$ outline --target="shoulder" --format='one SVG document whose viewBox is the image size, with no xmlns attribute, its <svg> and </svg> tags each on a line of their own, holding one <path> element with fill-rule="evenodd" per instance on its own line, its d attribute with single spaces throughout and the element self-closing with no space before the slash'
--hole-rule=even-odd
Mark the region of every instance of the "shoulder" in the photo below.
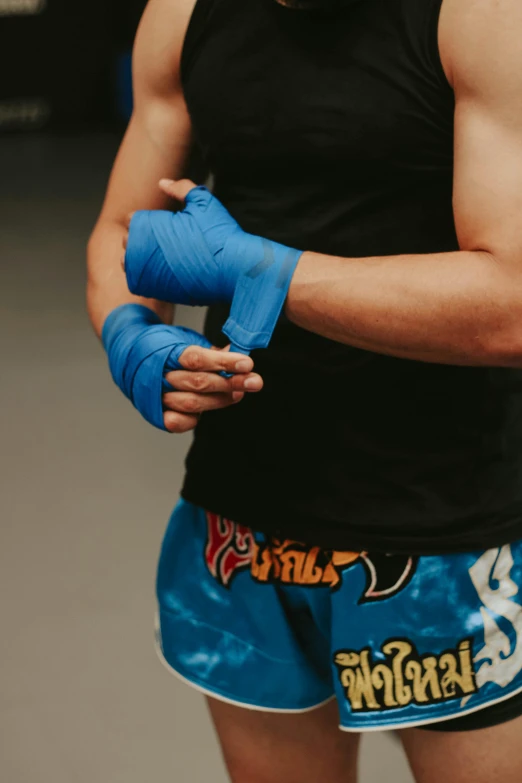
<svg viewBox="0 0 522 783">
<path fill-rule="evenodd" d="M 133 56 L 133 65 L 135 89 L 139 91 L 152 92 L 157 95 L 163 93 L 167 94 L 179 90 L 181 56 L 186 35 L 197 0 L 149 0 L 142 17 L 136 37 Z"/>
<path fill-rule="evenodd" d="M 522 28 L 522 3 L 518 0 L 442 0 L 439 24 L 439 46 L 442 63 L 451 84 L 456 92 L 469 94 L 478 91 L 484 93 L 507 89 L 513 80 L 513 69 L 520 71 L 522 63 L 522 48 L 520 44 L 520 32 Z"/>
</svg>

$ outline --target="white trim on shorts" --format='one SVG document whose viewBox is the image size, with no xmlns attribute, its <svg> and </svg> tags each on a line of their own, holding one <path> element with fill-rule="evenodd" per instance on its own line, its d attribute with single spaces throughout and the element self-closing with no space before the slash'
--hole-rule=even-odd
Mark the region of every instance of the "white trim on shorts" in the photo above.
<svg viewBox="0 0 522 783">
<path fill-rule="evenodd" d="M 271 708 L 251 704 L 232 699 L 199 684 L 183 675 L 170 664 L 165 657 L 160 641 L 161 631 L 159 617 L 159 613 L 155 614 L 155 647 L 158 657 L 165 668 L 178 679 L 198 692 L 222 702 L 248 710 L 267 713 L 292 714 L 299 714 L 311 712 L 327 704 L 337 698 L 335 693 L 320 703 L 306 708 Z M 396 731 L 408 728 L 414 728 L 457 719 L 483 710 L 508 700 L 514 697 L 522 692 L 522 686 L 512 692 L 483 704 L 463 710 L 454 715 L 390 724 L 355 726 L 351 727 L 340 724 L 338 728 L 343 732 L 354 733 L 366 733 L 384 731 Z"/>
<path fill-rule="evenodd" d="M 341 731 L 360 733 L 403 729 L 429 725 L 457 719 L 483 710 L 510 699 L 514 697 L 522 692 L 522 686 L 512 692 L 483 704 L 463 710 L 457 714 L 416 721 L 407 722 L 396 724 L 389 724 L 380 726 L 356 727 L 348 727 L 341 725 L 339 727 Z"/>
<path fill-rule="evenodd" d="M 165 668 L 178 679 L 195 690 L 218 701 L 252 711 L 268 713 L 293 714 L 308 713 L 320 708 L 336 698 L 335 693 L 323 701 L 309 707 L 303 708 L 271 708 L 251 704 L 232 699 L 199 684 L 183 675 L 172 666 L 167 660 L 164 654 L 160 641 L 161 632 L 158 612 L 156 613 L 155 620 L 155 647 L 158 657 Z"/>
</svg>

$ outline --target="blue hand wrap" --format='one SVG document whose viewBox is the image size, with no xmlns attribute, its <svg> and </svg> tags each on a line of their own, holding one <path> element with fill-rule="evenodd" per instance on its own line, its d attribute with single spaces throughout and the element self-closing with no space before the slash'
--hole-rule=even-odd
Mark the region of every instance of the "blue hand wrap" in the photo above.
<svg viewBox="0 0 522 783">
<path fill-rule="evenodd" d="M 207 305 L 219 301 L 232 303 L 230 316 L 222 330 L 232 343 L 232 350 L 248 353 L 255 348 L 263 348 L 268 345 L 284 304 L 290 283 L 301 252 L 243 231 L 220 202 L 204 187 L 196 187 L 186 196 L 186 207 L 182 212 L 150 211 L 137 212 L 131 221 L 125 263 L 128 284 L 131 292 L 147 297 L 188 305 Z"/>
<path fill-rule="evenodd" d="M 182 369 L 179 360 L 185 349 L 192 345 L 210 348 L 212 344 L 198 333 L 190 329 L 165 325 L 157 315 L 147 307 L 136 304 L 125 304 L 111 311 L 104 324 L 102 334 L 102 341 L 108 356 L 111 373 L 116 384 L 146 420 L 158 428 L 164 430 L 162 396 L 166 391 L 172 391 L 172 386 L 163 378 L 166 372 Z"/>
</svg>

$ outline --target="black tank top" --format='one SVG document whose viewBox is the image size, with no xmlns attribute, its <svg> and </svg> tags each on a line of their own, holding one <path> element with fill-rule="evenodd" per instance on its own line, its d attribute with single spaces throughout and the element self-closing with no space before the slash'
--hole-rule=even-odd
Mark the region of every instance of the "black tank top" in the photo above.
<svg viewBox="0 0 522 783">
<path fill-rule="evenodd" d="M 437 31 L 441 0 L 362 0 L 333 15 L 293 11 L 270 0 L 198 0 L 189 26 L 182 59 L 182 79 L 196 139 L 215 180 L 215 193 L 245 230 L 298 248 L 346 257 L 433 253 L 458 249 L 452 210 L 454 98 L 439 60 Z M 253 356 L 266 388 L 229 409 L 203 415 L 188 457 L 184 499 L 262 532 L 331 548 L 428 553 L 485 548 L 522 537 L 522 383 L 517 370 L 445 366 L 398 359 L 347 347 L 295 327 L 282 318 L 269 348 Z M 207 336 L 216 344 L 224 345 L 221 329 L 227 312 L 214 307 L 207 318 Z"/>
</svg>

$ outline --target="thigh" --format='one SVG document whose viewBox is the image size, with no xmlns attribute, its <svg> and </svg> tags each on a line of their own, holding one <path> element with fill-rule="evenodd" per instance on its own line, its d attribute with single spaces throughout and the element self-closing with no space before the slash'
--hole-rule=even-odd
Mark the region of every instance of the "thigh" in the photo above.
<svg viewBox="0 0 522 783">
<path fill-rule="evenodd" d="M 339 716 L 337 706 L 333 701 L 312 711 L 298 714 L 270 713 L 250 710 L 209 699 L 209 707 L 232 783 L 316 783 L 325 779 L 330 783 L 356 783 L 358 747 L 359 738 L 357 734 L 344 734 L 338 730 Z"/>
<path fill-rule="evenodd" d="M 406 753 L 417 783 L 457 783 L 519 783 L 522 779 L 522 716 L 509 722 L 489 728 L 474 731 L 452 732 L 434 732 L 411 729 L 400 732 Z"/>
</svg>

